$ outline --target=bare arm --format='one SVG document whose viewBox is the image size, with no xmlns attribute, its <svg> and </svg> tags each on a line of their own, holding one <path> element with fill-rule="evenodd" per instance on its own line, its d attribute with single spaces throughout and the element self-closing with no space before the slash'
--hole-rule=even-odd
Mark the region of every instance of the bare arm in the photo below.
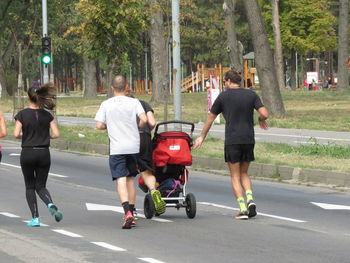
<svg viewBox="0 0 350 263">
<path fill-rule="evenodd" d="M 13 137 L 20 139 L 22 136 L 22 123 L 20 121 L 16 120 L 14 131 L 13 135 L 15 136 Z"/>
<path fill-rule="evenodd" d="M 50 122 L 51 135 L 50 136 L 51 139 L 55 139 L 61 136 L 60 135 L 60 134 L 57 123 L 56 124 L 56 120 L 55 122 L 54 120 Z"/>
<path fill-rule="evenodd" d="M 148 111 L 146 115 L 147 117 L 147 123 L 151 130 L 153 130 L 156 125 L 156 121 L 154 115 L 152 111 Z"/>
<path fill-rule="evenodd" d="M 7 136 L 7 130 L 6 126 L 5 119 L 2 113 L 0 111 L 0 138 L 3 137 Z"/>
<path fill-rule="evenodd" d="M 144 126 L 147 122 L 147 117 L 145 113 L 142 113 L 139 115 L 138 116 L 140 120 L 138 125 L 140 127 L 138 128 L 143 128 Z"/>
<path fill-rule="evenodd" d="M 97 121 L 99 122 L 96 122 L 96 129 L 101 130 L 105 130 L 107 127 L 105 123 L 101 122 Z"/>
<path fill-rule="evenodd" d="M 217 116 L 217 115 L 214 114 L 210 112 L 208 116 L 207 120 L 203 127 L 201 134 L 196 140 L 193 146 L 192 145 L 192 149 L 196 149 L 200 147 L 207 135 L 212 125 L 212 124 Z"/>
<path fill-rule="evenodd" d="M 268 125 L 266 121 L 268 119 L 269 115 L 267 109 L 265 107 L 261 107 L 257 110 L 259 114 L 258 121 L 259 119 L 259 124 L 261 128 L 266 130 L 267 128 L 268 130 Z"/>
</svg>

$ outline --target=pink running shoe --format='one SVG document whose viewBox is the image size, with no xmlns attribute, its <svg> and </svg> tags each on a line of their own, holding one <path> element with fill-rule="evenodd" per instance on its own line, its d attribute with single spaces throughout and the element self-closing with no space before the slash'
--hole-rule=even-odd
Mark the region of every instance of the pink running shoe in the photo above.
<svg viewBox="0 0 350 263">
<path fill-rule="evenodd" d="M 132 225 L 132 223 L 134 220 L 134 218 L 131 212 L 132 211 L 128 211 L 123 218 L 123 222 L 122 227 L 124 229 L 130 229 Z"/>
</svg>

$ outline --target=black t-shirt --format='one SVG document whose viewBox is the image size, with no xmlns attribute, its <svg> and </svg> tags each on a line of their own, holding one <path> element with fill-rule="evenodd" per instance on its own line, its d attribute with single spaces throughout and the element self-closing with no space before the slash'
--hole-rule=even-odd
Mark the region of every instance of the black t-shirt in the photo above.
<svg viewBox="0 0 350 263">
<path fill-rule="evenodd" d="M 238 88 L 240 89 L 229 89 L 223 92 L 218 96 L 213 105 L 211 109 L 212 113 L 217 115 L 222 113 L 224 117 L 226 122 L 225 129 L 225 145 L 238 144 L 255 144 L 254 133 L 254 126 L 253 113 L 254 109 L 258 110 L 260 108 L 264 106 L 261 101 L 258 95 L 254 91 L 246 89 Z"/>
<path fill-rule="evenodd" d="M 146 115 L 147 115 L 147 112 L 151 112 L 154 113 L 154 112 L 151 106 L 146 102 L 142 100 L 139 100 L 144 110 Z M 143 128 L 141 128 L 143 129 L 139 128 L 139 132 L 142 133 L 144 133 L 151 134 L 151 130 L 147 122 Z M 139 123 L 139 118 L 137 120 Z"/>
<path fill-rule="evenodd" d="M 43 109 L 35 109 L 27 108 L 22 110 L 15 115 L 15 120 L 21 121 L 22 127 L 22 148 L 29 147 L 50 147 L 50 122 L 54 119 L 52 115 L 47 111 Z"/>
</svg>

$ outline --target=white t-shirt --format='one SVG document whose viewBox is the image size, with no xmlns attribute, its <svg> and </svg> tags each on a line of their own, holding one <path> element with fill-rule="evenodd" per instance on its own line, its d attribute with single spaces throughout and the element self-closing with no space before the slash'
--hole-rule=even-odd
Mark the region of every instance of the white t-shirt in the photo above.
<svg viewBox="0 0 350 263">
<path fill-rule="evenodd" d="M 110 141 L 110 155 L 121 154 L 130 154 L 139 153 L 140 140 L 137 121 L 136 117 L 145 112 L 139 100 L 124 96 L 115 96 L 103 102 L 102 103 L 95 117 L 96 121 L 105 123 L 107 127 L 107 130 Z"/>
</svg>

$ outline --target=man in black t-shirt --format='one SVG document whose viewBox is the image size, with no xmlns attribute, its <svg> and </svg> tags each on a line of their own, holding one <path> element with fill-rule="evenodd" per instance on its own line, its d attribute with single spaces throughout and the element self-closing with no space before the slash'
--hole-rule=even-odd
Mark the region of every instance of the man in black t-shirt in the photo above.
<svg viewBox="0 0 350 263">
<path fill-rule="evenodd" d="M 193 149 L 199 148 L 203 142 L 213 122 L 218 114 L 222 113 L 226 121 L 225 130 L 225 160 L 228 164 L 231 176 L 231 182 L 234 194 L 241 210 L 235 218 L 238 219 L 247 219 L 256 215 L 256 205 L 253 199 L 251 180 L 247 174 L 250 162 L 254 160 L 254 147 L 255 143 L 254 134 L 254 124 L 253 117 L 254 109 L 258 111 L 259 115 L 259 123 L 261 128 L 266 129 L 268 128 L 266 121 L 268 117 L 268 113 L 257 94 L 251 90 L 240 88 L 241 76 L 236 71 L 230 70 L 225 75 L 225 85 L 226 91 L 222 92 L 214 102 L 200 136 L 196 140 L 194 144 Z M 243 191 L 245 191 L 247 202 L 246 204 L 243 195 Z"/>
</svg>

